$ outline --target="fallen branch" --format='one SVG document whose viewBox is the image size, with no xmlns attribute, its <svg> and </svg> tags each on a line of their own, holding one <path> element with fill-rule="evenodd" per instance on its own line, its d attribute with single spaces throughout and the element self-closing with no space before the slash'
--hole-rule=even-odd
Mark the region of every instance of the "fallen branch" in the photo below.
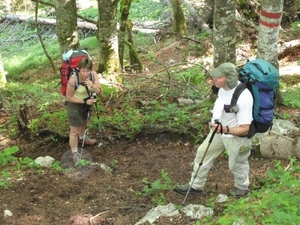
<svg viewBox="0 0 300 225">
<path fill-rule="evenodd" d="M 99 216 L 104 214 L 108 212 L 108 210 L 103 212 L 96 214 L 98 215 L 92 216 L 89 220 L 89 224 L 92 225 L 93 225 L 92 220 Z"/>
<path fill-rule="evenodd" d="M 28 22 L 36 23 L 35 22 L 35 18 L 32 16 L 13 15 L 7 15 L 5 18 L 5 19 L 13 21 Z M 81 29 L 97 30 L 97 25 L 93 23 L 88 22 L 84 22 L 78 21 L 77 23 L 77 27 Z M 37 22 L 40 24 L 50 25 L 55 26 L 56 24 L 56 19 L 38 18 L 37 17 Z"/>
</svg>

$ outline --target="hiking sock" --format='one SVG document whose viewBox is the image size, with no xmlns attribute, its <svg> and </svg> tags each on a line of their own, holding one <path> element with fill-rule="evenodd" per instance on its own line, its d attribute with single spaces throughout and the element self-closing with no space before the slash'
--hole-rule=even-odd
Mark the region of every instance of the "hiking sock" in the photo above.
<svg viewBox="0 0 300 225">
<path fill-rule="evenodd" d="M 78 152 L 78 150 L 77 149 L 73 150 L 75 149 L 71 149 L 72 153 L 73 154 Z"/>
</svg>

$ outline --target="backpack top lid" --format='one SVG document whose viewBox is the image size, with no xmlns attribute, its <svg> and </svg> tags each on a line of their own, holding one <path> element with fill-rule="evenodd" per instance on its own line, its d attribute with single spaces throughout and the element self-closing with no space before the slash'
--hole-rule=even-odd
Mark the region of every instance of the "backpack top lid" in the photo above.
<svg viewBox="0 0 300 225">
<path fill-rule="evenodd" d="M 62 57 L 64 61 L 66 61 L 70 60 L 71 57 L 75 57 L 84 55 L 88 55 L 88 57 L 91 61 L 92 59 L 92 58 L 87 51 L 83 49 L 84 50 L 76 50 L 70 49 L 72 50 L 69 50 L 63 53 Z"/>
<path fill-rule="evenodd" d="M 265 84 L 271 88 L 272 88 L 275 93 L 279 83 L 279 73 L 278 69 L 273 66 L 270 62 L 260 59 L 254 59 L 256 60 L 252 60 L 248 61 L 240 71 L 240 76 L 243 77 L 248 81 L 252 82 L 259 81 L 264 84 Z"/>
</svg>

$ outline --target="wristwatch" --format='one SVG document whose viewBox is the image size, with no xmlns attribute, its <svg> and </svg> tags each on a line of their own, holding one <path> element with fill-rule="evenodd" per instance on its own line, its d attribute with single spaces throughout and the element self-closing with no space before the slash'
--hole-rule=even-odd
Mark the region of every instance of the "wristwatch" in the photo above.
<svg viewBox="0 0 300 225">
<path fill-rule="evenodd" d="M 223 133 L 227 135 L 228 133 L 229 135 L 229 128 L 230 127 L 226 126 L 226 132 Z"/>
</svg>

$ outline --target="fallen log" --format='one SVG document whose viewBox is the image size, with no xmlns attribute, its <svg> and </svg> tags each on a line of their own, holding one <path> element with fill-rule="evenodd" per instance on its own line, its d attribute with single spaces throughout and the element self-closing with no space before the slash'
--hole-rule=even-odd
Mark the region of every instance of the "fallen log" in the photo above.
<svg viewBox="0 0 300 225">
<path fill-rule="evenodd" d="M 6 21 L 7 20 L 25 22 L 31 22 L 35 23 L 35 18 L 32 16 L 14 15 L 9 15 L 5 16 Z M 93 30 L 97 30 L 97 25 L 93 23 L 81 21 L 78 21 L 77 23 L 77 27 L 80 29 L 86 29 Z M 56 19 L 38 18 L 37 20 L 39 24 L 50 25 L 55 26 L 56 24 Z"/>
</svg>

